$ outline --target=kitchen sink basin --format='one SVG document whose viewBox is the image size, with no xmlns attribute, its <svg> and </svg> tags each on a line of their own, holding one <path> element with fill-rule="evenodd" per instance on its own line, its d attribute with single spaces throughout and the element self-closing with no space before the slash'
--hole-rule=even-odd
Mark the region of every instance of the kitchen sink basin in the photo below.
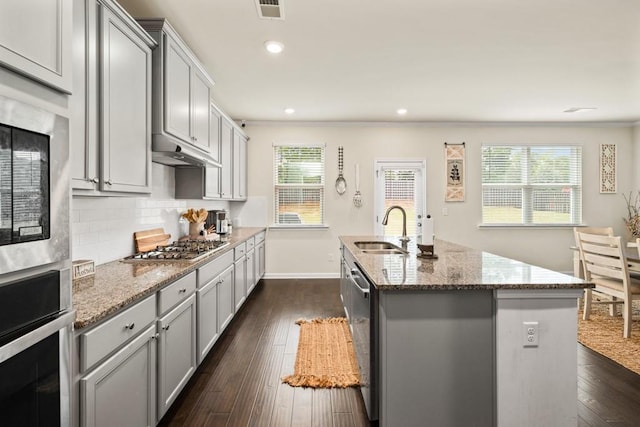
<svg viewBox="0 0 640 427">
<path fill-rule="evenodd" d="M 399 247 L 391 243 L 384 241 L 358 241 L 353 244 L 365 253 L 378 254 L 403 254 L 407 252 Z"/>
<path fill-rule="evenodd" d="M 362 252 L 370 254 L 382 254 L 380 255 L 389 254 L 406 254 L 406 252 L 402 250 L 398 249 L 370 249 L 372 250 L 364 249 L 366 250 L 362 250 Z"/>
</svg>

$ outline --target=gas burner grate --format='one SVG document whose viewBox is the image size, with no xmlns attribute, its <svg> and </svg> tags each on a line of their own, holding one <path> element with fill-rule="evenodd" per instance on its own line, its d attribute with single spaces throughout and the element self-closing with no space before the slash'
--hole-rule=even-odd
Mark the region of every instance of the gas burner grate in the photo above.
<svg viewBox="0 0 640 427">
<path fill-rule="evenodd" d="M 159 246 L 154 250 L 137 253 L 123 259 L 130 261 L 170 261 L 174 260 L 195 261 L 213 253 L 229 245 L 230 242 L 202 240 L 184 240 L 174 242 L 166 246 Z"/>
</svg>

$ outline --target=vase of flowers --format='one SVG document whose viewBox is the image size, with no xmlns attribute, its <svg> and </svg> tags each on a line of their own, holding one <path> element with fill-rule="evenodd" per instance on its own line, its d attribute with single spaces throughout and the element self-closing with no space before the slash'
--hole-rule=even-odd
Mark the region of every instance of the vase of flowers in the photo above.
<svg viewBox="0 0 640 427">
<path fill-rule="evenodd" d="M 627 206 L 627 217 L 623 219 L 627 228 L 630 232 L 633 238 L 637 238 L 640 237 L 640 191 L 633 197 L 633 192 L 630 192 L 628 198 L 624 193 L 623 196 L 625 199 Z"/>
</svg>

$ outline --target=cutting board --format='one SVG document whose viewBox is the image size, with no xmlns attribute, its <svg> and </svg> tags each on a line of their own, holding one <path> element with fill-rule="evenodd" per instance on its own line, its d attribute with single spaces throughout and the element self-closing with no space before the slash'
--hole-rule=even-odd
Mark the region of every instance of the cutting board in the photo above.
<svg viewBox="0 0 640 427">
<path fill-rule="evenodd" d="M 135 248 L 136 252 L 142 252 L 149 251 L 154 249 L 158 246 L 166 246 L 171 236 L 170 234 L 166 234 L 163 228 L 158 228 L 147 230 L 134 232 L 134 236 Z"/>
</svg>

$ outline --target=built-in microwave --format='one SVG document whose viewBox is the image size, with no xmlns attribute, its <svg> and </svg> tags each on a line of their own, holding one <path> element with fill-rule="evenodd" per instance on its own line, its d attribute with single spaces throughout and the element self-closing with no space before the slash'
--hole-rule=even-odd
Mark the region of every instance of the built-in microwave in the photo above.
<svg viewBox="0 0 640 427">
<path fill-rule="evenodd" d="M 0 245 L 6 245 L 50 238 L 50 211 L 49 196 L 50 192 L 49 153 L 50 136 L 11 126 L 0 123 Z"/>
<path fill-rule="evenodd" d="M 10 98 L 0 96 L 0 275 L 69 259 L 70 255 L 69 245 L 70 227 L 69 221 L 70 203 L 69 174 L 69 138 L 68 119 L 56 114 Z"/>
</svg>

